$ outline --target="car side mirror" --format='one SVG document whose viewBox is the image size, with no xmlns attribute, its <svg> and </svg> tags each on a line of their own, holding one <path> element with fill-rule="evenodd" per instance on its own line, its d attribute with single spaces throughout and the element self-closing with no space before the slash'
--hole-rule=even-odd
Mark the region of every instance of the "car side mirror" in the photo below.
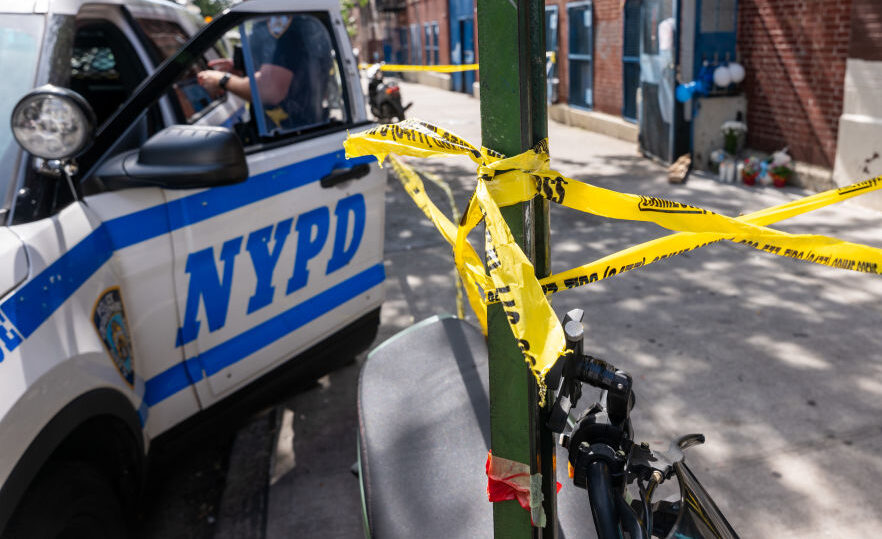
<svg viewBox="0 0 882 539">
<path fill-rule="evenodd" d="M 243 147 L 238 137 L 229 128 L 191 125 L 176 125 L 161 130 L 144 143 L 140 149 L 127 151 L 108 159 L 98 170 L 94 177 L 107 189 L 118 189 L 132 187 L 156 186 L 168 189 L 187 189 L 211 187 L 238 183 L 248 179 L 248 168 Z"/>
</svg>

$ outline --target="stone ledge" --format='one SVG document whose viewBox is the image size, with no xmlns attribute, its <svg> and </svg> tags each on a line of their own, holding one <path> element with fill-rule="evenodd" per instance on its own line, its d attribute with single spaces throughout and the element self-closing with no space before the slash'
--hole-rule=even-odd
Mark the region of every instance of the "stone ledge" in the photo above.
<svg viewBox="0 0 882 539">
<path fill-rule="evenodd" d="M 451 78 L 449 74 L 445 73 L 439 73 L 428 71 L 419 71 L 415 72 L 402 72 L 399 77 L 408 82 L 412 82 L 445 90 L 451 90 Z"/>
<path fill-rule="evenodd" d="M 596 111 L 589 111 L 577 109 L 563 104 L 555 104 L 550 106 L 548 111 L 549 119 L 568 125 L 585 129 L 630 142 L 638 143 L 638 126 L 628 122 L 619 117 Z"/>
</svg>

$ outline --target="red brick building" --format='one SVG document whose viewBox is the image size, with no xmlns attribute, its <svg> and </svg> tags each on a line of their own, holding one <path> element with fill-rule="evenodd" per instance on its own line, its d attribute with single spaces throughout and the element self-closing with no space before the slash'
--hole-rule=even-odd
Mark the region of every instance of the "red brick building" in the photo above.
<svg viewBox="0 0 882 539">
<path fill-rule="evenodd" d="M 748 101 L 748 145 L 760 150 L 771 151 L 787 146 L 794 159 L 830 169 L 834 163 L 839 118 L 842 112 L 845 73 L 851 30 L 852 0 L 740 0 L 738 7 L 738 55 L 746 70 L 744 86 Z M 882 10 L 882 2 L 875 2 L 877 9 Z"/>
<path fill-rule="evenodd" d="M 450 33 L 447 0 L 407 0 L 406 16 L 410 38 L 410 46 L 412 53 L 412 60 L 422 60 L 419 62 L 411 62 L 427 65 L 450 64 Z M 418 39 L 414 39 L 414 35 L 418 35 Z"/>
</svg>

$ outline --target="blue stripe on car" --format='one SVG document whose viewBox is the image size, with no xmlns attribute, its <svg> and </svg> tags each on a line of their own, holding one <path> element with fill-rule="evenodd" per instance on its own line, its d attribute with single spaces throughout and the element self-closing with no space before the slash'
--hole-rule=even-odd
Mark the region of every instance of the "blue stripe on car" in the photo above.
<svg viewBox="0 0 882 539">
<path fill-rule="evenodd" d="M 254 176 L 243 183 L 207 190 L 104 222 L 40 273 L 14 293 L 0 305 L 0 310 L 23 337 L 27 338 L 61 306 L 67 299 L 111 257 L 114 251 L 152 239 L 168 232 L 182 228 L 319 180 L 345 159 L 342 151 L 337 151 Z M 372 157 L 350 160 L 351 164 L 373 161 Z"/>
<path fill-rule="evenodd" d="M 205 190 L 179 199 L 105 221 L 0 304 L 0 310 L 25 339 L 31 335 L 119 250 L 317 181 L 339 165 L 352 166 L 373 161 L 374 157 L 363 157 L 346 161 L 342 150 L 253 176 L 243 183 Z M 165 399 L 208 375 L 212 374 L 292 332 L 310 321 L 383 282 L 385 274 L 382 264 L 378 264 L 334 286 L 194 358 L 188 359 L 147 380 L 143 403 L 138 411 L 142 426 L 147 420 L 150 406 Z"/>
<path fill-rule="evenodd" d="M 211 376 L 298 329 L 307 323 L 380 284 L 386 279 L 383 264 L 377 264 L 261 323 L 228 340 L 200 353 L 197 357 L 187 359 L 185 363 L 176 365 L 146 381 L 146 389 L 144 400 L 151 407 L 207 376 Z"/>
</svg>

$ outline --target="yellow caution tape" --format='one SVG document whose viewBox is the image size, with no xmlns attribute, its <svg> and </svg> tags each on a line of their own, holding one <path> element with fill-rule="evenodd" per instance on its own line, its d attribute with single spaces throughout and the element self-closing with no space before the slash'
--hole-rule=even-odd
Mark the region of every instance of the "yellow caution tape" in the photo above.
<svg viewBox="0 0 882 539">
<path fill-rule="evenodd" d="M 446 218 L 425 193 L 421 179 L 406 165 L 393 157 L 392 164 L 409 194 L 453 247 L 454 259 L 471 305 L 486 334 L 486 305 L 500 301 L 519 345 L 544 394 L 544 378 L 559 356 L 565 353 L 565 337 L 547 298 L 548 294 L 594 282 L 726 239 L 777 255 L 865 273 L 882 274 L 882 250 L 825 236 L 787 233 L 764 226 L 882 188 L 882 176 L 735 218 L 728 217 L 694 206 L 660 198 L 622 193 L 584 183 L 549 169 L 547 141 L 543 141 L 527 152 L 507 158 L 486 148 L 479 149 L 448 131 L 414 119 L 396 124 L 380 126 L 348 137 L 344 144 L 348 158 L 374 154 L 381 163 L 389 153 L 418 157 L 465 155 L 477 165 L 477 186 L 458 227 Z M 498 208 L 532 199 L 537 196 L 577 210 L 608 218 L 652 222 L 676 233 L 625 249 L 585 265 L 538 280 L 532 265 L 513 238 Z M 466 237 L 481 221 L 485 221 L 485 267 Z"/>
<path fill-rule="evenodd" d="M 450 205 L 454 223 L 460 219 L 460 214 L 453 195 L 452 191 L 446 181 L 431 172 L 404 165 L 393 157 L 391 161 L 396 170 L 397 176 L 405 189 L 415 200 L 419 199 L 421 201 L 418 205 L 438 227 L 438 222 L 447 229 L 451 229 L 455 226 L 442 215 L 437 209 L 426 211 L 429 205 L 433 205 L 425 194 L 419 176 L 424 177 L 434 184 L 444 192 Z M 463 304 L 463 288 L 458 278 L 455 283 L 457 316 L 462 319 L 465 315 Z"/>
<path fill-rule="evenodd" d="M 447 65 L 417 65 L 395 64 L 381 64 L 380 71 L 403 72 L 432 71 L 432 72 L 449 73 L 471 71 L 479 69 L 479 64 L 475 63 L 471 64 Z M 361 63 L 358 67 L 363 70 L 368 68 L 374 64 Z"/>
</svg>

